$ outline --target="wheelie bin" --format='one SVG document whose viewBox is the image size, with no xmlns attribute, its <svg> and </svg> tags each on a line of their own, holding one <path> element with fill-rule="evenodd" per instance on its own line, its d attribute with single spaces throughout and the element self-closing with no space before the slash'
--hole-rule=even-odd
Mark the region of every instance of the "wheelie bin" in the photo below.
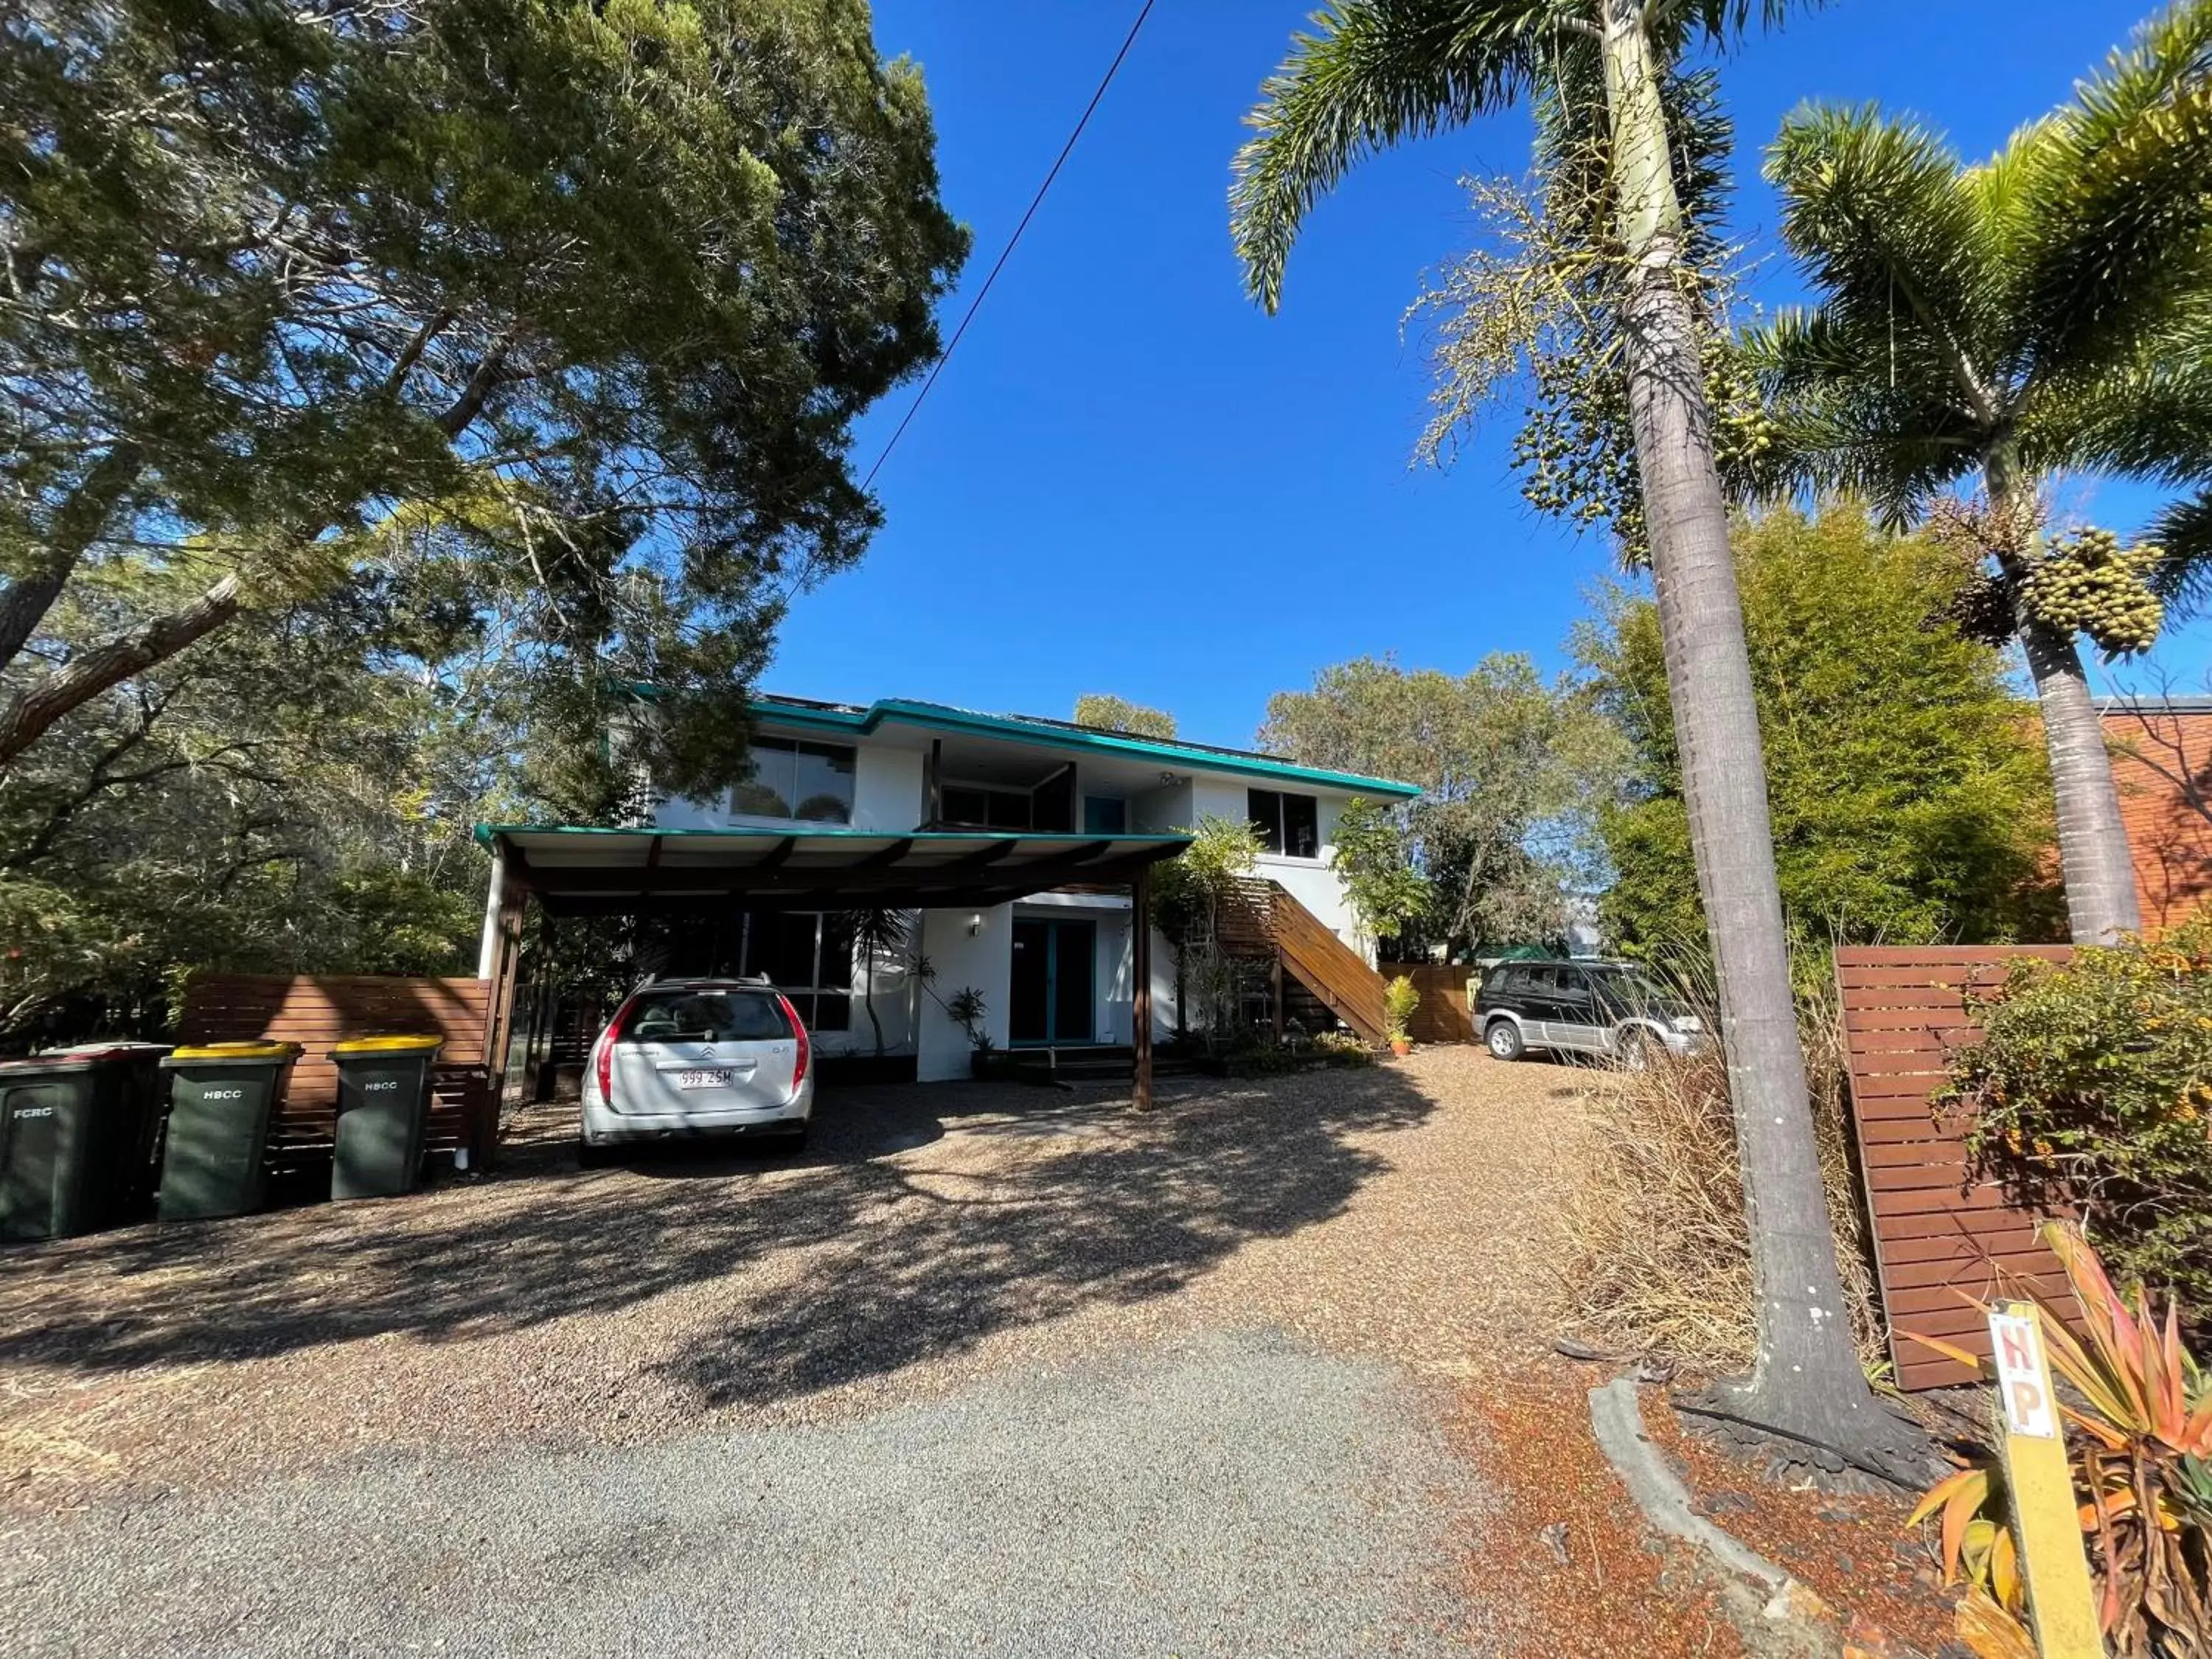
<svg viewBox="0 0 2212 1659">
<path fill-rule="evenodd" d="M 262 1204 L 266 1176 L 266 1150 L 272 1118 L 301 1049 L 295 1042 L 248 1042 L 216 1043 L 175 1049 L 160 1064 L 170 1079 L 167 1128 L 156 1213 L 164 1221 L 219 1218 L 249 1213 Z"/>
<path fill-rule="evenodd" d="M 147 1195 L 154 1135 L 158 1123 L 159 1060 L 167 1048 L 158 1044 L 119 1043 L 84 1047 L 0 1063 L 0 1239 L 23 1240 L 75 1236 L 131 1221 Z"/>
<path fill-rule="evenodd" d="M 422 1164 L 429 1102 L 429 1070 L 441 1046 L 441 1037 L 396 1036 L 349 1040 L 335 1044 L 329 1055 L 338 1069 L 337 1115 L 331 1196 L 335 1200 L 398 1195 L 414 1191 Z"/>
</svg>

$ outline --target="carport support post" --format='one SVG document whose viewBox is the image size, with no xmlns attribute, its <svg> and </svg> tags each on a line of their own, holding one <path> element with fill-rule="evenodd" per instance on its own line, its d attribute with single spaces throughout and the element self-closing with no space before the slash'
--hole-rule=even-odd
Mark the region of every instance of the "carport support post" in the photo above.
<svg viewBox="0 0 2212 1659">
<path fill-rule="evenodd" d="M 526 890 L 507 868 L 503 849 L 496 846 L 478 975 L 488 980 L 484 1061 L 491 1073 L 491 1110 L 495 1124 L 505 1101 L 509 1043 L 520 961 Z"/>
<path fill-rule="evenodd" d="M 1133 1053 L 1133 1107 L 1139 1112 L 1149 1111 L 1152 1105 L 1152 968 L 1150 904 L 1150 866 L 1140 866 L 1131 882 L 1131 943 L 1133 990 L 1132 1045 Z"/>
</svg>

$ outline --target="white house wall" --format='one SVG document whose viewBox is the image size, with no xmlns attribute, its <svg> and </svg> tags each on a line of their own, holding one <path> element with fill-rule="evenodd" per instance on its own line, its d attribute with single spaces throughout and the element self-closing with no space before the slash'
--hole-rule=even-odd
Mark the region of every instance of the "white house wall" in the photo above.
<svg viewBox="0 0 2212 1659">
<path fill-rule="evenodd" d="M 934 967 L 934 984 L 922 994 L 916 1073 L 921 1081 L 951 1080 L 971 1075 L 971 1046 L 965 1031 L 948 1017 L 940 1003 L 950 1002 L 963 988 L 973 987 L 981 993 L 987 1007 L 983 1026 L 998 1048 L 1008 1046 L 1007 994 L 1011 979 L 1012 906 L 1000 905 L 979 911 L 933 909 L 923 912 L 922 952 Z M 970 923 L 980 915 L 981 930 L 970 933 Z"/>
</svg>

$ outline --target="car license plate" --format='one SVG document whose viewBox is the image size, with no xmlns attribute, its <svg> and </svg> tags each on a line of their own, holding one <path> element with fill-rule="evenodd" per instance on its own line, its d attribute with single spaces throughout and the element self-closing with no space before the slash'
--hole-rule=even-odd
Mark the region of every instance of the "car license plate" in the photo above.
<svg viewBox="0 0 2212 1659">
<path fill-rule="evenodd" d="M 729 1068 L 683 1070 L 677 1074 L 678 1088 L 689 1090 L 693 1089 L 720 1088 L 730 1086 L 734 1079 L 734 1072 Z"/>
</svg>

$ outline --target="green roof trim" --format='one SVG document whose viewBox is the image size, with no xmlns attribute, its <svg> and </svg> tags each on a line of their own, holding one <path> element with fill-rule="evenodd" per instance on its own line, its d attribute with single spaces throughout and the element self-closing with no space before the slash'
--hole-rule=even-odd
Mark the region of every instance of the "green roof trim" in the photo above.
<svg viewBox="0 0 2212 1659">
<path fill-rule="evenodd" d="M 709 839 L 860 839 L 887 842 L 979 841 L 1015 841 L 1094 844 L 1104 842 L 1188 846 L 1194 837 L 1181 833 L 1135 832 L 1115 835 L 991 830 L 935 831 L 869 830 L 837 825 L 793 824 L 787 828 L 754 826 L 672 828 L 608 826 L 531 823 L 479 823 L 473 827 L 473 839 L 488 847 L 499 836 L 539 835 Z"/>
<path fill-rule="evenodd" d="M 988 714 L 904 699 L 881 699 L 865 710 L 812 708 L 764 697 L 749 704 L 753 717 L 764 723 L 852 735 L 869 735 L 888 720 L 938 730 L 1092 753 L 1108 753 L 1145 761 L 1171 761 L 1190 769 L 1304 783 L 1389 799 L 1411 799 L 1422 793 L 1419 785 L 1300 765 L 1238 751 L 1103 732 L 1012 716 Z"/>
</svg>

